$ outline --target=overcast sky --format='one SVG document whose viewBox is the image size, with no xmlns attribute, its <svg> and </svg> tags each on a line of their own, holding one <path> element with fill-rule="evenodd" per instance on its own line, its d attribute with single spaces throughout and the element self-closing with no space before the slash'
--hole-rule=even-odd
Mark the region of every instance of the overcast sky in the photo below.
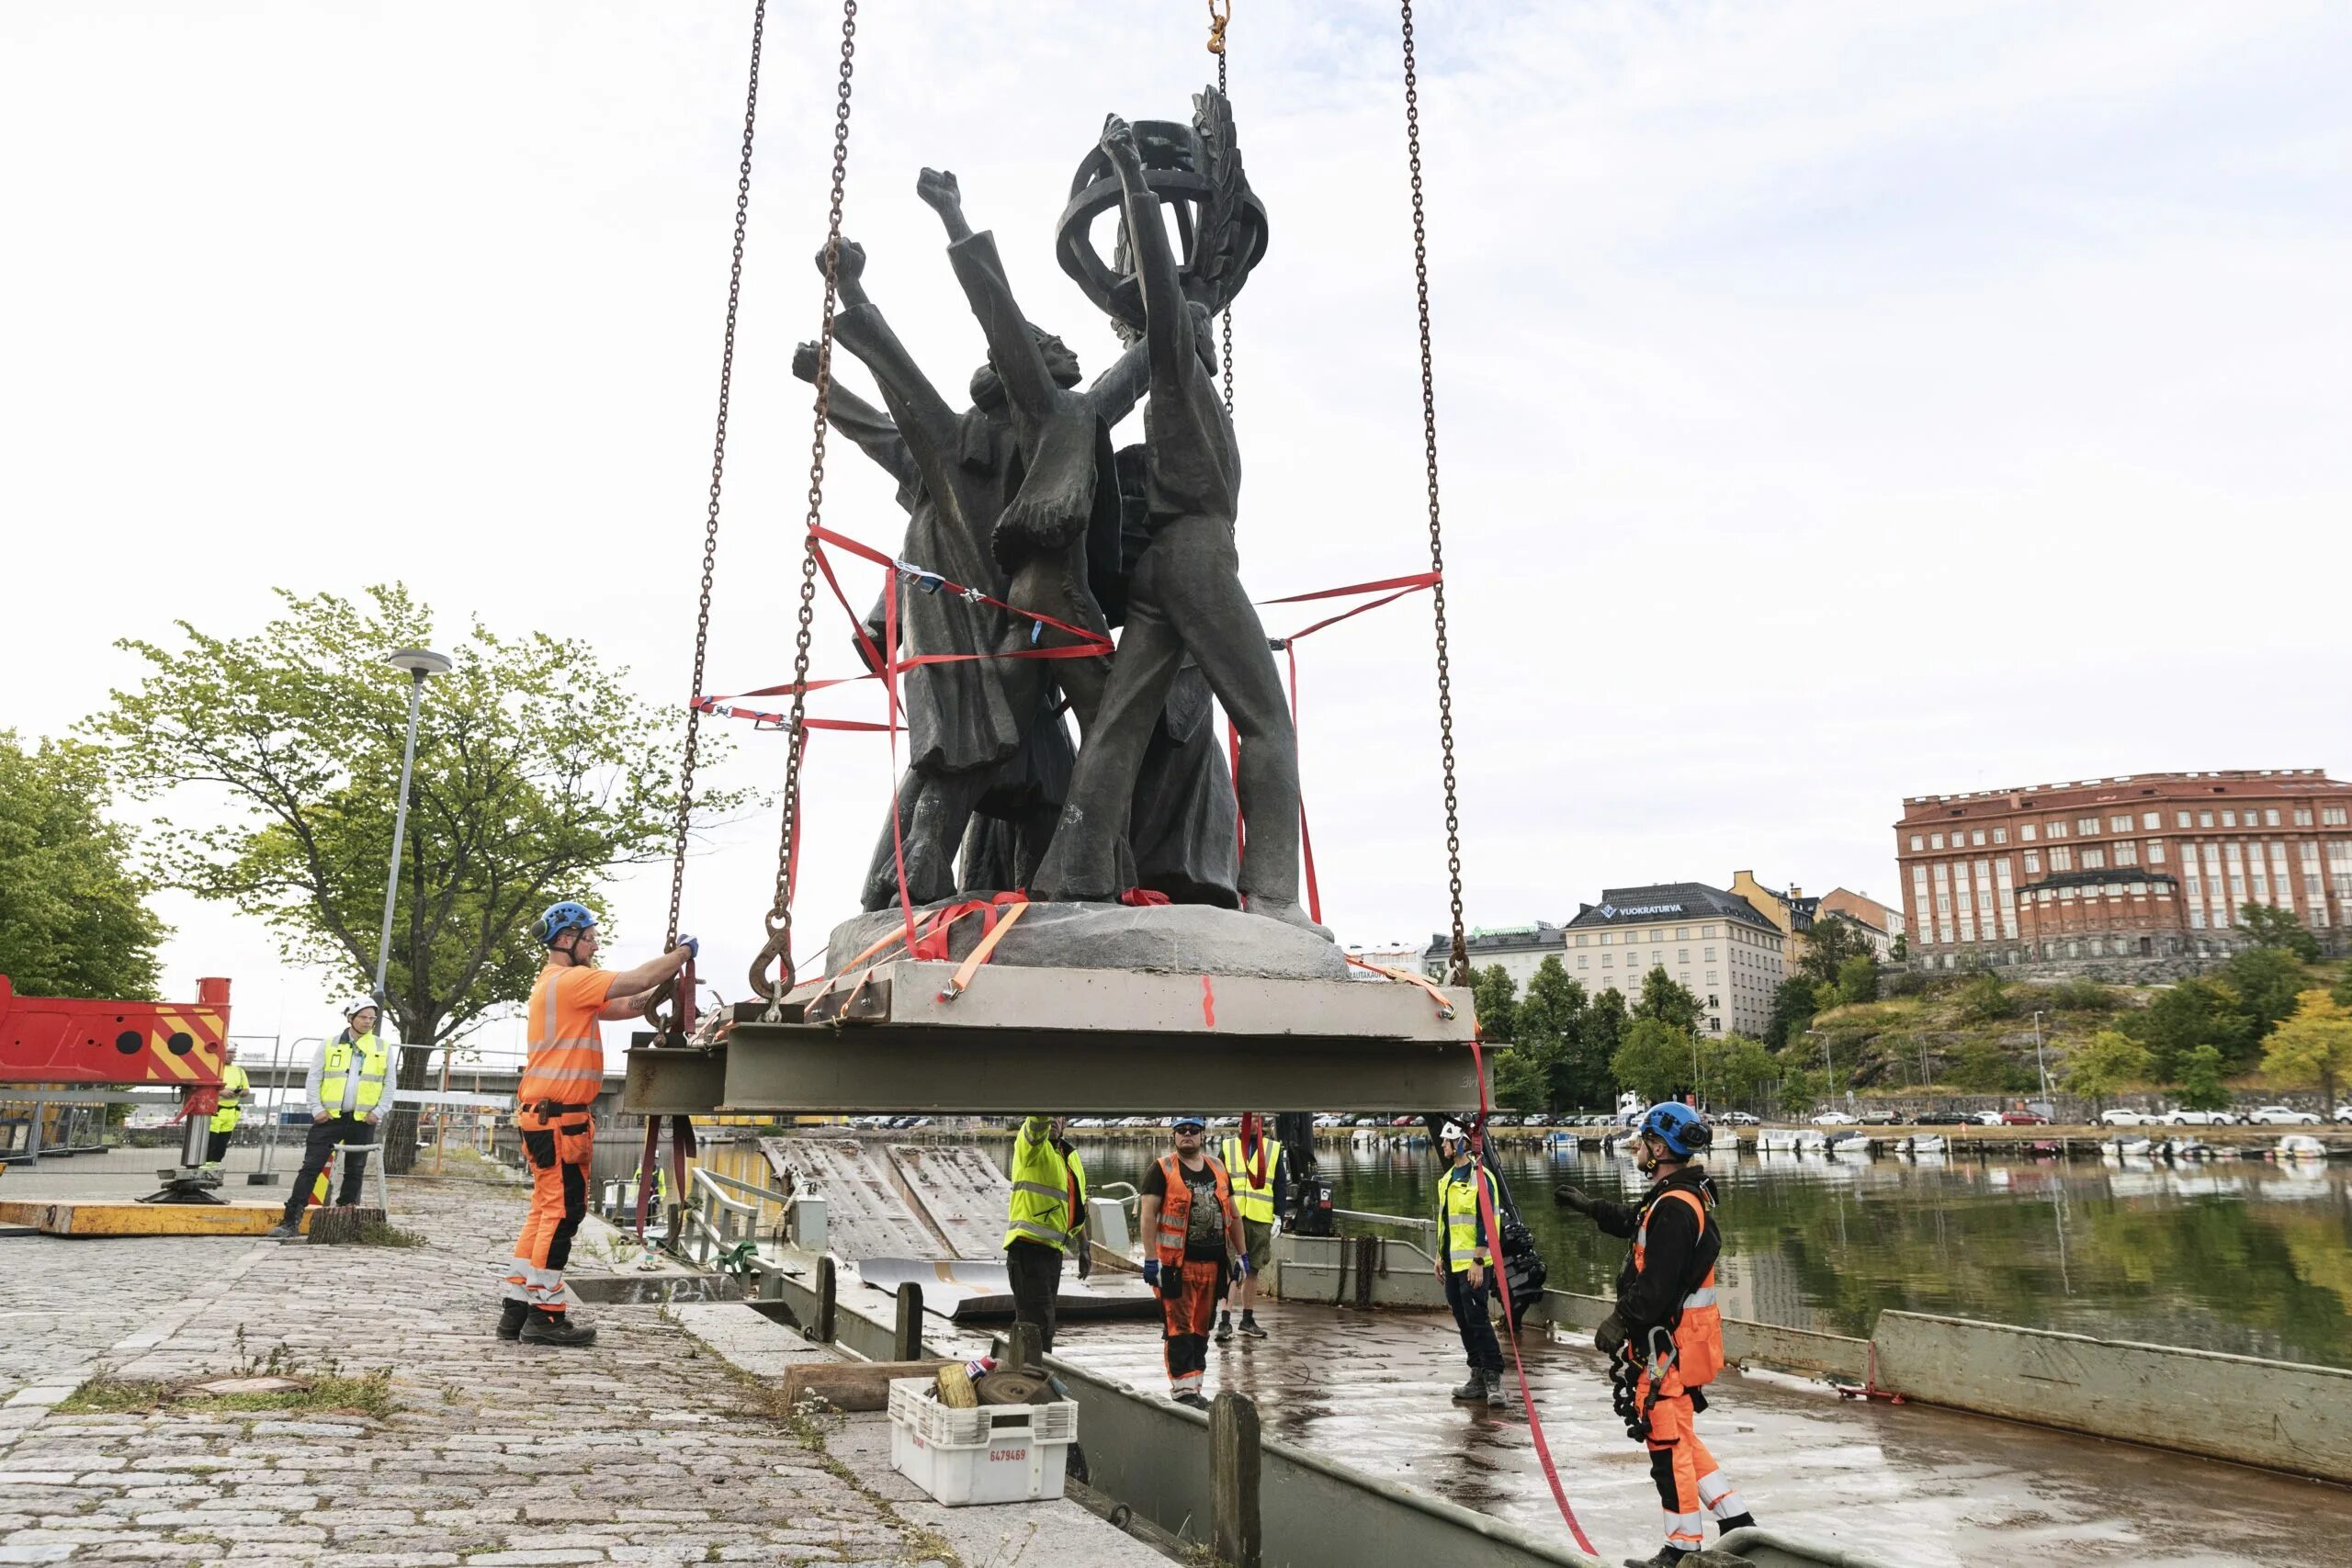
<svg viewBox="0 0 2352 1568">
<path fill-rule="evenodd" d="M 1468 909 L 1477 924 L 1564 919 L 1607 885 L 1759 877 L 1894 895 L 1892 823 L 1905 795 L 2177 768 L 2347 767 L 2352 429 L 2352 9 L 2324 2 L 1424 4 L 1419 31 Z M 750 16 L 747 4 L 13 4 L 0 6 L 0 515 L 7 536 L 0 727 L 59 735 L 137 673 L 114 637 L 256 629 L 277 587 L 344 592 L 400 577 L 444 618 L 587 636 L 657 701 L 684 692 Z M 1246 0 L 1231 34 L 1240 139 L 1273 243 L 1236 311 L 1245 572 L 1261 598 L 1426 567 L 1408 202 L 1394 12 L 1335 0 Z M 942 386 L 960 385 L 982 352 L 912 182 L 925 162 L 957 172 L 976 226 L 993 227 L 1025 306 L 1100 368 L 1114 340 L 1050 260 L 1053 220 L 1103 114 L 1178 118 L 1213 69 L 1197 4 L 871 5 L 861 14 L 846 229 L 871 252 L 870 288 Z M 789 349 L 813 330 L 839 11 L 775 0 L 771 19 L 710 671 L 719 692 L 787 679 L 808 416 Z M 1329 920 L 1348 942 L 1423 941 L 1446 912 L 1429 606 L 1416 598 L 1302 645 L 1304 774 Z M 238 1032 L 316 1034 L 339 981 L 284 969 L 259 924 L 172 897 L 169 991 L 232 975 Z M 802 944 L 848 909 L 889 782 L 880 739 L 823 735 L 812 753 Z M 695 859 L 686 905 L 712 977 L 740 995 L 774 864 L 774 820 L 727 831 Z M 832 461 L 828 518 L 885 548 L 898 536 L 888 484 L 852 450 Z M 624 963 L 658 938 L 667 872 L 625 881 L 608 898 Z M 779 739 L 741 732 L 724 777 L 773 783 Z M 820 621 L 820 674 L 847 669 L 841 626 Z"/>
</svg>

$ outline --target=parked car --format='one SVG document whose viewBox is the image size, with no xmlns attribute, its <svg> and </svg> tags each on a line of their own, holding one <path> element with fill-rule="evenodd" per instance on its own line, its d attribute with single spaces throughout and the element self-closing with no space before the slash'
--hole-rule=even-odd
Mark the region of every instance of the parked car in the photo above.
<svg viewBox="0 0 2352 1568">
<path fill-rule="evenodd" d="M 1818 1113 L 1810 1118 L 1811 1123 L 1816 1126 L 1849 1126 L 1857 1124 L 1857 1118 L 1849 1113 L 1834 1111 L 1829 1111 Z"/>
<path fill-rule="evenodd" d="M 2338 1122 L 2352 1122 L 2352 1102 L 2347 1102 L 2337 1107 L 2335 1111 L 2334 1119 Z"/>
<path fill-rule="evenodd" d="M 2145 1124 L 2156 1124 L 2159 1119 L 2154 1114 L 2124 1108 L 2117 1108 L 2103 1111 L 2098 1119 L 2102 1124 L 2112 1126 L 2138 1126 Z"/>
<path fill-rule="evenodd" d="M 1522 1124 L 1518 1115 L 1507 1113 L 1493 1113 L 1488 1116 L 1487 1125 L 1494 1127 L 1513 1127 Z"/>
<path fill-rule="evenodd" d="M 2006 1125 L 2050 1125 L 2050 1119 L 2039 1113 L 2028 1111 L 2011 1111 L 2001 1113 L 2000 1123 Z"/>
<path fill-rule="evenodd" d="M 2241 1119 L 2232 1111 L 2206 1111 L 2177 1109 L 2164 1113 L 2154 1120 L 2171 1126 L 2208 1126 L 2238 1124 Z"/>
<path fill-rule="evenodd" d="M 1521 1125 L 1528 1127 L 1551 1127 L 1554 1123 L 1554 1118 L 1546 1113 L 1538 1112 L 1527 1115 L 1521 1121 Z"/>
<path fill-rule="evenodd" d="M 1759 1124 L 1759 1119 L 1752 1114 L 1736 1111 L 1721 1112 L 1712 1119 L 1719 1124 L 1733 1126 L 1752 1126 Z"/>
<path fill-rule="evenodd" d="M 1973 1120 L 1977 1124 L 1988 1126 L 2003 1125 L 2002 1112 L 1995 1110 L 1974 1113 Z"/>
<path fill-rule="evenodd" d="M 1914 1125 L 1961 1125 L 1974 1124 L 1976 1119 L 1969 1113 L 1954 1111 L 1923 1112 L 1914 1118 Z"/>
<path fill-rule="evenodd" d="M 1874 1110 L 1861 1113 L 1859 1119 L 1859 1124 L 1866 1126 L 1890 1126 L 1899 1124 L 1903 1119 L 1895 1111 L 1884 1110 Z"/>
<path fill-rule="evenodd" d="M 2248 1113 L 2245 1119 L 2248 1123 L 2260 1125 L 2320 1124 L 2321 1119 L 2317 1114 L 2297 1111 L 2282 1105 L 2270 1105 L 2258 1108 Z"/>
</svg>

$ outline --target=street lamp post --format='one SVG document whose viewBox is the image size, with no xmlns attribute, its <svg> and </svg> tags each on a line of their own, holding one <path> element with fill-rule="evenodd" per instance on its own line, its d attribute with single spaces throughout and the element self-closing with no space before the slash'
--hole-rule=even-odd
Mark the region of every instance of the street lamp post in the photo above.
<svg viewBox="0 0 2352 1568">
<path fill-rule="evenodd" d="M 2033 1012 L 2038 1074 L 2044 1103 L 2048 1112 L 2054 1120 L 2055 1111 L 2054 1101 L 2052 1098 L 2043 1049 L 2042 1011 L 2038 1010 Z"/>
<path fill-rule="evenodd" d="M 398 882 L 423 686 L 431 675 L 448 672 L 455 665 L 446 655 L 422 649 L 401 649 L 385 657 L 385 662 L 412 675 L 405 746 L 396 814 L 396 820 L 372 992 L 379 1010 L 387 1010 L 385 989 Z"/>
</svg>

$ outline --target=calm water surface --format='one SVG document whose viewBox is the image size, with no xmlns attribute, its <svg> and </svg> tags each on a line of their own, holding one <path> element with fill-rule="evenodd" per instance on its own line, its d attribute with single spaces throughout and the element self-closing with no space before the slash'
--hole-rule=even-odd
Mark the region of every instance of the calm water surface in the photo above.
<svg viewBox="0 0 2352 1568">
<path fill-rule="evenodd" d="M 2352 1368 L 2352 1169 L 2230 1159 L 2175 1168 L 2160 1164 L 1798 1156 L 1749 1154 L 1713 1162 L 1727 1260 L 1719 1271 L 1728 1314 L 1797 1327 L 1866 1336 L 1882 1310 L 1903 1309 Z M 1552 1201 L 1551 1187 L 1566 1179 L 1602 1197 L 1634 1197 L 1645 1185 L 1629 1158 L 1507 1145 L 1501 1165 L 1560 1289 L 1609 1293 L 1626 1247 Z M 1424 1142 L 1398 1145 L 1321 1145 L 1319 1159 L 1338 1170 L 1337 1205 L 1362 1211 L 1426 1215 L 1433 1203 L 1435 1161 Z M 1095 1180 L 1136 1180 L 1159 1146 L 1125 1140 L 1084 1149 Z"/>
</svg>

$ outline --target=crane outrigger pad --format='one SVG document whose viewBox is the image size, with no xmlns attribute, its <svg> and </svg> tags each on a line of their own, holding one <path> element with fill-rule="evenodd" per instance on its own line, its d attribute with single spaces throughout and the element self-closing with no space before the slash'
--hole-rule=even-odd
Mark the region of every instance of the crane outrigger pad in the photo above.
<svg viewBox="0 0 2352 1568">
<path fill-rule="evenodd" d="M 1017 1114 L 1038 1111 L 1233 1113 L 1278 1108 L 1373 1111 L 1478 1103 L 1471 1039 L 1475 1027 L 1468 990 L 1427 991 L 1412 985 L 1236 976 L 991 966 L 978 970 L 960 994 L 948 994 L 958 964 L 902 959 L 877 965 L 861 980 L 804 985 L 787 998 L 782 1021 L 766 1021 L 766 1003 L 740 1003 L 723 1041 L 708 1048 L 632 1049 L 622 1110 L 645 1114 L 888 1111 Z"/>
</svg>

